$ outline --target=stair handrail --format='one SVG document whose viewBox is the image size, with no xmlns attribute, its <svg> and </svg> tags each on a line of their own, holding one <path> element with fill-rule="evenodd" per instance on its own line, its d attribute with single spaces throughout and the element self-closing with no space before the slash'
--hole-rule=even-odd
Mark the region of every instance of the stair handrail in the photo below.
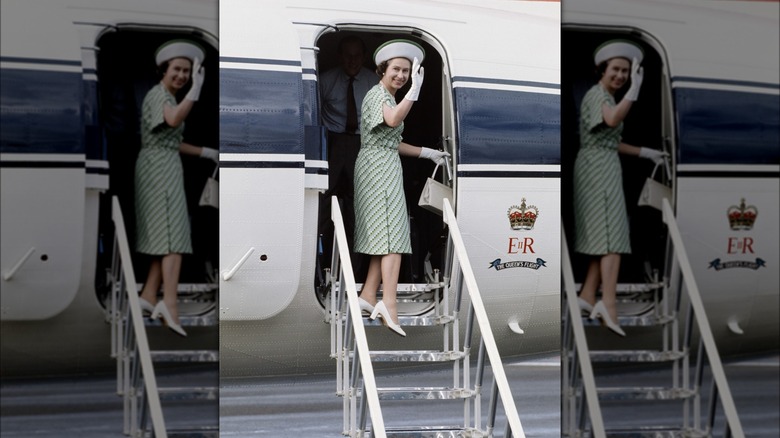
<svg viewBox="0 0 780 438">
<path fill-rule="evenodd" d="M 454 253 L 460 263 L 460 267 L 463 279 L 469 294 L 475 318 L 479 326 L 498 390 L 503 404 L 508 423 L 514 436 L 518 438 L 526 438 L 523 429 L 511 391 L 485 308 L 465 247 L 453 209 L 449 200 L 445 198 L 443 204 L 443 215 L 444 221 L 448 226 L 449 232 L 453 245 Z"/>
<path fill-rule="evenodd" d="M 683 279 L 690 303 L 694 312 L 697 325 L 709 362 L 714 381 L 718 390 L 726 419 L 732 435 L 736 438 L 744 438 L 744 434 L 729 387 L 723 367 L 705 310 L 699 289 L 694 277 L 693 272 L 675 217 L 671 204 L 667 198 L 662 199 L 662 219 L 667 226 L 680 269 L 683 275 Z"/>
<path fill-rule="evenodd" d="M 564 229 L 561 225 L 561 261 L 564 291 L 567 303 L 569 319 L 574 337 L 581 375 L 590 418 L 592 434 L 596 438 L 605 438 L 606 434 L 596 388 L 595 377 L 590 359 L 590 355 L 582 319 L 578 317 L 581 313 L 576 292 L 575 282 Z"/>
<path fill-rule="evenodd" d="M 344 274 L 343 279 L 344 280 L 353 332 L 363 377 L 364 388 L 363 395 L 367 402 L 372 424 L 372 436 L 379 438 L 386 438 L 386 431 L 379 401 L 377 386 L 372 364 L 361 310 L 359 306 L 357 290 L 351 262 L 343 219 L 337 197 L 332 195 L 332 204 L 331 213 L 341 266 Z"/>
<path fill-rule="evenodd" d="M 156 379 L 151 358 L 150 350 L 138 294 L 135 288 L 136 283 L 125 226 L 121 209 L 117 196 L 112 196 L 112 218 L 114 225 L 117 245 L 118 245 L 123 274 L 125 278 L 125 285 L 132 324 L 138 349 L 137 353 L 140 359 L 145 385 L 154 434 L 158 438 L 167 438 L 167 432 L 165 427 Z"/>
</svg>

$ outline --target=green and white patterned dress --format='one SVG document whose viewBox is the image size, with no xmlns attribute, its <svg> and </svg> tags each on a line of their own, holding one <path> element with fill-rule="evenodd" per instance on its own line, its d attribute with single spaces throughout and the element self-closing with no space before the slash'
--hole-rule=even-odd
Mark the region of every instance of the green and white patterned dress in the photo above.
<svg viewBox="0 0 780 438">
<path fill-rule="evenodd" d="M 182 165 L 178 148 L 183 140 L 184 122 L 174 129 L 164 122 L 163 108 L 165 103 L 175 106 L 177 104 L 174 96 L 169 93 L 162 84 L 158 84 L 149 91 L 144 99 L 142 107 L 141 134 L 142 146 L 135 166 L 136 248 L 137 252 L 154 255 L 162 255 L 174 253 L 192 253 L 189 221 L 184 188 Z"/>
<path fill-rule="evenodd" d="M 580 149 L 577 155 L 574 168 L 574 212 L 576 229 L 575 240 L 575 251 L 591 255 L 604 255 L 610 253 L 631 253 L 627 213 L 622 185 L 622 172 L 617 150 L 623 127 L 622 123 L 613 129 L 603 122 L 602 107 L 605 102 L 613 108 L 616 104 L 614 98 L 600 84 L 596 84 L 586 94 L 582 101 L 580 115 Z"/>
<path fill-rule="evenodd" d="M 395 253 L 411 253 L 410 230 L 403 184 L 402 168 L 397 146 L 402 142 L 403 123 L 393 129 L 384 123 L 382 106 L 386 103 L 392 107 L 396 106 L 395 98 L 379 83 L 369 91 L 363 100 L 361 118 L 361 147 L 355 164 L 354 191 L 355 225 L 355 252 L 374 255 L 381 255 Z"/>
</svg>

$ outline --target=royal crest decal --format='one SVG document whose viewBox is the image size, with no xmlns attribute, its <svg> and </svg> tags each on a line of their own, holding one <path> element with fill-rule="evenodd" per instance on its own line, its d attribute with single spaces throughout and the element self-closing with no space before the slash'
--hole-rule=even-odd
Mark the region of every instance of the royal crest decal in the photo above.
<svg viewBox="0 0 780 438">
<path fill-rule="evenodd" d="M 719 258 L 710 262 L 708 269 L 712 268 L 716 271 L 732 268 L 746 268 L 756 270 L 761 267 L 765 267 L 765 261 L 760 258 L 756 258 L 755 261 L 732 261 L 724 262 Z"/>
<path fill-rule="evenodd" d="M 709 262 L 708 268 L 717 271 L 734 268 L 743 268 L 757 270 L 762 267 L 766 267 L 766 261 L 759 257 L 755 257 L 754 245 L 758 245 L 758 243 L 752 236 L 742 234 L 741 232 L 752 230 L 758 215 L 758 209 L 753 205 L 746 205 L 745 198 L 741 198 L 739 205 L 732 205 L 727 208 L 727 216 L 730 229 L 739 233 L 728 237 L 726 241 L 726 255 L 738 255 L 752 257 L 756 258 L 749 260 L 723 260 L 719 256 Z"/>
<path fill-rule="evenodd" d="M 526 206 L 526 199 L 522 198 L 520 206 L 514 205 L 508 209 L 507 214 L 511 229 L 516 230 L 529 230 L 533 229 L 539 214 L 538 208 L 534 205 Z"/>
<path fill-rule="evenodd" d="M 494 268 L 498 271 L 509 268 L 527 268 L 537 270 L 541 267 L 546 267 L 546 262 L 542 259 L 537 257 L 535 262 L 529 261 L 510 261 L 502 263 L 500 258 L 498 258 L 491 262 L 487 269 Z"/>
<path fill-rule="evenodd" d="M 742 198 L 739 206 L 735 205 L 730 206 L 727 210 L 727 214 L 729 225 L 732 230 L 751 230 L 757 218 L 758 212 L 757 208 L 753 205 L 746 205 L 744 197 Z"/>
</svg>

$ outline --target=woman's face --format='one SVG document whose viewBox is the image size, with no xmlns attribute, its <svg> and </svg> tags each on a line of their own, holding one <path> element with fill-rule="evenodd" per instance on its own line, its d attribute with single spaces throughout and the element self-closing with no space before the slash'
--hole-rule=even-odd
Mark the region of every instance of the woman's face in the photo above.
<svg viewBox="0 0 780 438">
<path fill-rule="evenodd" d="M 613 58 L 608 60 L 606 69 L 602 75 L 601 82 L 610 93 L 613 94 L 623 86 L 628 81 L 630 69 L 630 62 L 624 58 Z"/>
<path fill-rule="evenodd" d="M 191 71 L 191 63 L 189 59 L 185 58 L 174 58 L 169 61 L 168 67 L 162 79 L 163 83 L 168 89 L 174 93 L 185 86 L 189 79 Z"/>
<path fill-rule="evenodd" d="M 393 94 L 405 85 L 409 78 L 411 67 L 411 62 L 405 58 L 392 58 L 389 62 L 381 81 L 387 90 Z"/>
</svg>

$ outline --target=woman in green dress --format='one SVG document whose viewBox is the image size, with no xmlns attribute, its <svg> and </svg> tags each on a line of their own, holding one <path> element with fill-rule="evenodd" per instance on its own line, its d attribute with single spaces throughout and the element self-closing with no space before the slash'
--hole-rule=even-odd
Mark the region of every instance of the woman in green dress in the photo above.
<svg viewBox="0 0 780 438">
<path fill-rule="evenodd" d="M 419 66 L 424 58 L 424 50 L 416 43 L 406 40 L 391 40 L 380 46 L 374 55 L 380 82 L 367 93 L 363 101 L 361 116 L 361 147 L 355 164 L 355 247 L 353 251 L 370 255 L 369 268 L 359 301 L 361 309 L 371 313 L 371 319 L 381 316 L 384 324 L 400 336 L 406 336 L 398 323 L 396 300 L 396 293 L 402 254 L 411 253 L 410 231 L 406 203 L 403 188 L 403 179 L 400 155 L 430 159 L 442 165 L 448 153 L 402 143 L 403 122 L 419 95 L 425 70 Z M 407 82 L 411 75 L 412 85 L 400 103 L 396 103 L 395 95 Z M 377 302 L 376 295 L 381 280 L 383 287 L 383 301 Z"/>
<path fill-rule="evenodd" d="M 193 43 L 182 40 L 173 40 L 162 45 L 156 52 L 156 61 L 162 76 L 161 81 L 146 94 L 142 106 L 141 135 L 142 143 L 135 169 L 136 241 L 136 251 L 153 256 L 140 298 L 141 308 L 155 318 L 162 316 L 168 327 L 181 336 L 187 336 L 179 322 L 177 303 L 178 280 L 183 254 L 191 253 L 190 227 L 186 202 L 180 153 L 199 156 L 218 162 L 218 153 L 215 149 L 196 146 L 183 142 L 184 121 L 198 99 L 204 79 L 204 72 L 200 65 L 205 56 L 203 50 Z M 189 81 L 192 76 L 192 85 L 182 101 L 177 103 L 175 96 Z M 158 302 L 156 296 L 162 282 L 163 288 L 163 299 Z"/>
<path fill-rule="evenodd" d="M 595 52 L 594 60 L 600 80 L 584 95 L 580 112 L 580 149 L 575 160 L 574 183 L 575 251 L 591 256 L 585 280 L 580 293 L 579 306 L 594 318 L 600 316 L 607 327 L 621 336 L 626 336 L 618 324 L 616 308 L 616 290 L 621 254 L 631 254 L 628 220 L 622 185 L 622 174 L 618 153 L 646 158 L 654 161 L 663 160 L 665 153 L 657 150 L 630 145 L 621 141 L 622 124 L 633 103 L 637 100 L 644 72 L 640 66 L 643 56 L 641 48 L 631 42 L 620 40 L 612 40 L 601 45 Z M 620 103 L 615 102 L 614 94 L 628 82 L 630 75 L 631 84 Z M 596 293 L 600 283 L 602 287 L 602 300 L 596 303 Z"/>
</svg>

